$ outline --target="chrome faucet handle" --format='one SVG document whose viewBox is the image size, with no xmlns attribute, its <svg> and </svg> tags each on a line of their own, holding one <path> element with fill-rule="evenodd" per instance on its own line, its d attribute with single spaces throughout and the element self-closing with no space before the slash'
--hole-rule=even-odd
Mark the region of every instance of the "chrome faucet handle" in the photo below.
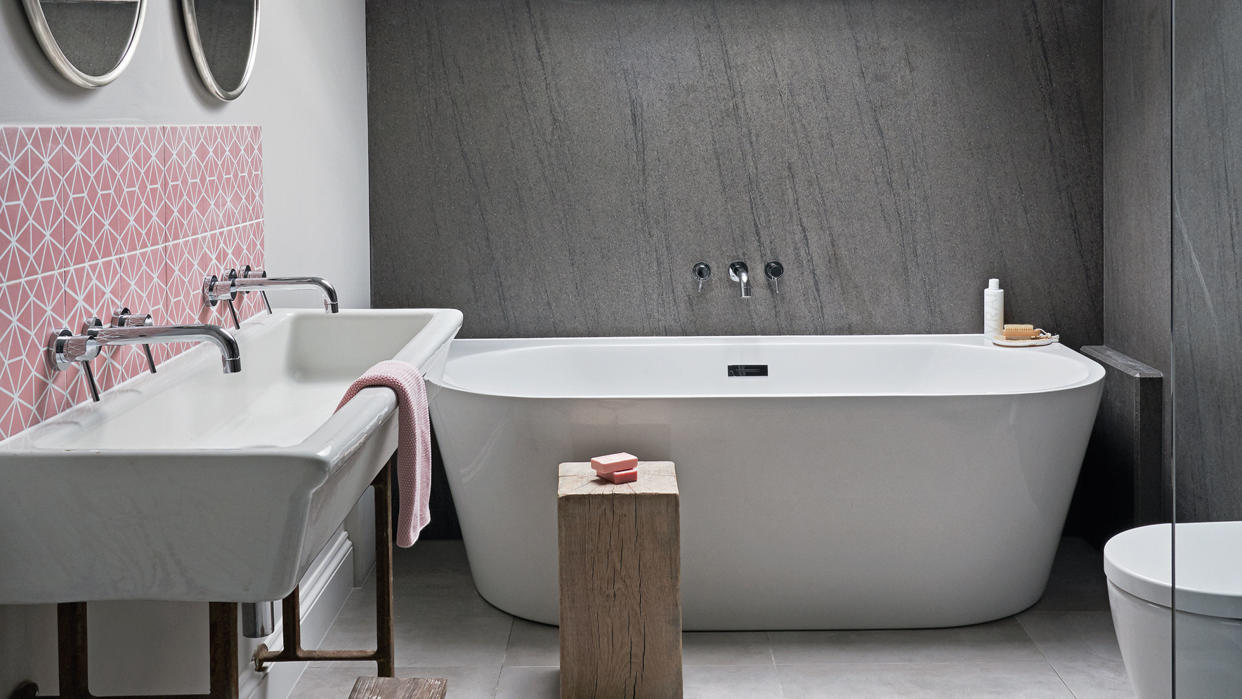
<svg viewBox="0 0 1242 699">
<path fill-rule="evenodd" d="M 253 268 L 248 264 L 243 267 L 242 277 L 246 279 L 260 278 L 267 279 L 267 274 L 266 270 Z M 265 290 L 259 289 L 260 296 L 269 315 L 273 313 L 268 296 Z"/>
<path fill-rule="evenodd" d="M 712 275 L 712 271 L 710 265 L 705 262 L 698 262 L 692 266 L 692 275 L 698 286 L 698 292 L 702 293 L 704 283 L 710 279 Z"/>
<path fill-rule="evenodd" d="M 102 346 L 96 338 L 103 325 L 98 318 L 89 318 L 82 324 L 82 332 L 76 335 L 66 327 L 53 332 L 48 341 L 47 349 L 51 367 L 58 372 L 76 364 L 81 368 L 88 391 L 93 401 L 98 402 L 100 398 L 98 385 L 89 362 L 99 356 Z"/>
<path fill-rule="evenodd" d="M 110 322 L 110 327 L 118 328 L 125 327 L 153 327 L 153 320 L 151 314 L 132 313 L 128 307 L 122 307 L 113 313 Z M 149 344 L 145 343 L 141 345 L 147 361 L 150 373 L 157 373 L 156 363 Z"/>
<path fill-rule="evenodd" d="M 742 299 L 751 297 L 748 267 L 744 261 L 735 261 L 730 263 L 729 268 L 729 275 L 731 280 L 740 284 Z"/>
<path fill-rule="evenodd" d="M 784 267 L 779 261 L 773 260 L 766 263 L 764 269 L 766 278 L 772 283 L 774 293 L 779 295 L 779 279 L 784 275 Z"/>
<path fill-rule="evenodd" d="M 221 300 L 226 300 L 231 298 L 236 292 L 232 288 L 231 282 L 227 280 L 222 280 L 216 275 L 212 274 L 204 277 L 203 290 L 203 301 L 205 305 L 215 306 Z"/>
<path fill-rule="evenodd" d="M 112 314 L 110 321 L 111 327 L 126 327 L 149 326 L 153 325 L 152 315 L 148 314 L 136 313 L 131 311 L 128 307 L 121 307 Z"/>
<path fill-rule="evenodd" d="M 97 381 L 89 360 L 97 357 L 102 347 L 96 344 L 94 351 L 90 358 L 79 361 L 81 366 L 88 390 L 93 402 L 100 402 L 100 394 Z M 97 317 L 92 316 L 84 320 L 81 333 L 93 341 L 103 327 L 102 321 Z"/>
<path fill-rule="evenodd" d="M 235 269 L 230 269 L 226 274 L 226 279 L 221 279 L 215 275 L 204 278 L 203 294 L 204 302 L 213 307 L 220 301 L 226 301 L 235 329 L 240 329 L 240 320 L 234 304 L 234 300 L 238 292 L 236 288 L 235 280 L 239 277 Z"/>
<path fill-rule="evenodd" d="M 87 336 L 93 337 L 97 336 L 100 329 L 102 329 L 103 325 L 102 321 L 97 317 L 92 316 L 85 319 L 82 324 L 80 334 Z"/>
<path fill-rule="evenodd" d="M 59 371 L 67 369 L 75 364 L 90 361 L 98 356 L 102 346 L 97 340 L 97 328 L 84 324 L 84 332 L 80 334 L 74 334 L 68 327 L 55 330 L 49 338 L 47 348 L 49 360 L 52 368 Z"/>
<path fill-rule="evenodd" d="M 232 268 L 227 271 L 227 278 L 230 284 L 230 288 L 233 289 L 227 301 L 228 309 L 235 329 L 240 330 L 240 319 L 236 309 L 235 300 L 237 294 L 235 281 L 238 277 L 237 269 Z"/>
</svg>

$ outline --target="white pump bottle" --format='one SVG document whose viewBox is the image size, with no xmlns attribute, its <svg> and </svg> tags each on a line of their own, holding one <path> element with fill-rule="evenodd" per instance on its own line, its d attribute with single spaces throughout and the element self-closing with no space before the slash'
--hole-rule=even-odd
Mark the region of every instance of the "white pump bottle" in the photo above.
<svg viewBox="0 0 1242 699">
<path fill-rule="evenodd" d="M 999 279 L 993 278 L 988 281 L 988 286 L 983 293 L 984 298 L 983 319 L 983 333 L 990 338 L 1002 335 L 1004 322 L 1004 291 L 1000 288 Z"/>
</svg>

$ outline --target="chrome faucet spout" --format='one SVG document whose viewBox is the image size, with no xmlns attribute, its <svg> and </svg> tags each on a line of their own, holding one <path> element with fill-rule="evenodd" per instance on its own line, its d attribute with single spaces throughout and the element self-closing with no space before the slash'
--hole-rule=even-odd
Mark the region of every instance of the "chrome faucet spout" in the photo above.
<svg viewBox="0 0 1242 699">
<path fill-rule="evenodd" d="M 288 289 L 295 288 L 313 288 L 318 289 L 323 293 L 325 298 L 324 302 L 325 310 L 330 313 L 339 313 L 339 306 L 337 293 L 332 284 L 322 277 L 310 276 L 299 276 L 297 277 L 264 277 L 236 278 L 231 280 L 232 290 L 238 292 L 261 291 L 280 288 Z"/>
<path fill-rule="evenodd" d="M 178 342 L 211 342 L 220 352 L 224 374 L 241 372 L 240 350 L 237 341 L 231 332 L 224 328 L 211 324 L 184 324 L 186 325 L 115 327 L 102 328 L 94 335 L 93 340 L 100 348 L 108 346 L 147 344 L 158 344 Z"/>
</svg>

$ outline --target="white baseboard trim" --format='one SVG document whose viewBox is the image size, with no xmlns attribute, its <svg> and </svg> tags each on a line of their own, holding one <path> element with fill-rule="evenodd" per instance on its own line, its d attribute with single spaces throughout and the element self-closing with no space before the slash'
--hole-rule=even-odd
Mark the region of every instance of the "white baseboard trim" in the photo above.
<svg viewBox="0 0 1242 699">
<path fill-rule="evenodd" d="M 303 643 L 305 647 L 316 647 L 322 641 L 353 589 L 354 569 L 352 544 L 344 531 L 340 531 L 319 556 L 301 582 L 300 593 Z M 255 671 L 249 659 L 258 645 L 265 642 L 271 647 L 280 647 L 283 621 L 277 623 L 272 637 L 257 640 L 243 639 L 244 665 L 239 677 L 239 698 L 244 699 L 289 699 L 294 687 L 309 664 L 288 662 L 273 664 L 268 671 L 261 673 Z"/>
</svg>

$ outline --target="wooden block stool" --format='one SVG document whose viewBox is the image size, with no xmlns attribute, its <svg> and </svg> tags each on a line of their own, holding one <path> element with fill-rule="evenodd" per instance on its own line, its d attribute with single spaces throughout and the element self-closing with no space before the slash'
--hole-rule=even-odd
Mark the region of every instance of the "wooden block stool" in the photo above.
<svg viewBox="0 0 1242 699">
<path fill-rule="evenodd" d="M 679 545 L 679 495 L 674 466 L 672 462 L 640 462 L 637 482 L 614 485 L 597 477 L 589 463 L 561 463 L 558 487 L 558 526 L 560 613 L 560 677 L 562 698 L 682 697 L 682 662 Z"/>
<path fill-rule="evenodd" d="M 358 677 L 348 699 L 444 699 L 448 682 L 444 679 L 406 679 Z"/>
</svg>

